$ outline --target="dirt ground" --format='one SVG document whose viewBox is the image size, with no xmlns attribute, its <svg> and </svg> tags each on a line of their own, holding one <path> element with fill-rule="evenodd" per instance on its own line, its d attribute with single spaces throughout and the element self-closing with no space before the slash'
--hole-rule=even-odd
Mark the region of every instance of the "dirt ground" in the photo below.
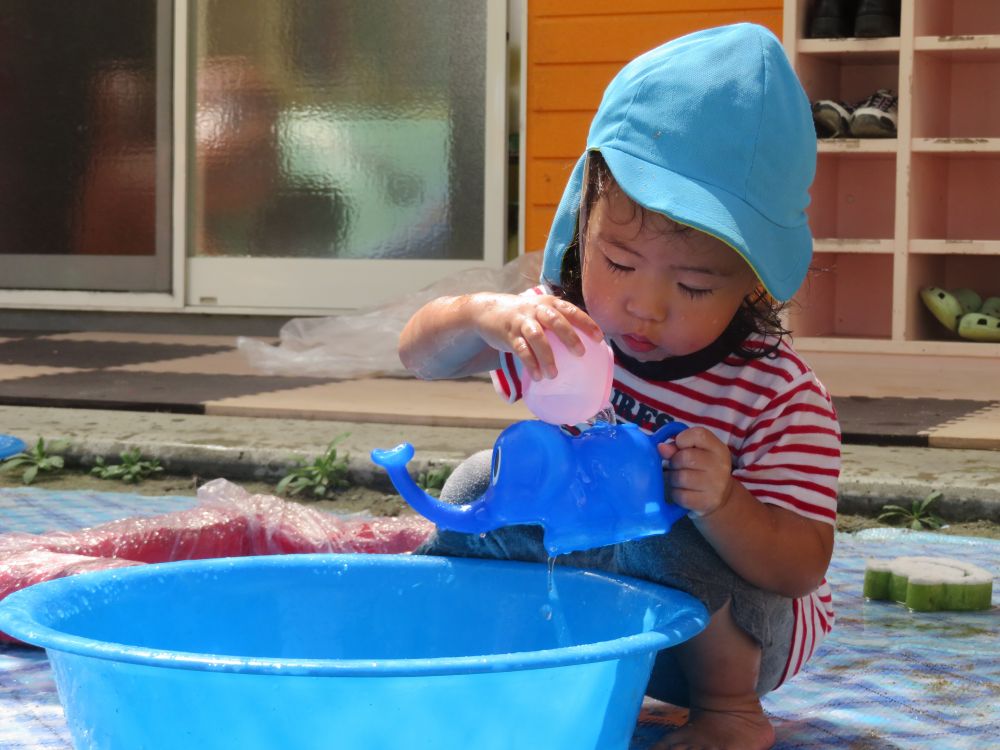
<svg viewBox="0 0 1000 750">
<path fill-rule="evenodd" d="M 195 495 L 198 486 L 214 477 L 192 477 L 164 476 L 148 479 L 138 484 L 132 485 L 116 481 L 103 480 L 85 473 L 70 470 L 54 476 L 41 476 L 32 486 L 53 490 L 84 490 L 114 492 L 126 492 L 147 495 Z M 314 501 L 307 498 L 289 498 L 322 510 L 341 513 L 367 511 L 374 515 L 391 516 L 413 512 L 398 495 L 364 487 L 355 486 L 341 491 L 329 499 Z M 986 520 L 951 524 L 940 530 L 940 533 L 1000 539 L 1000 525 Z M 838 519 L 838 531 L 850 532 L 887 525 L 865 516 L 840 515 Z M 235 482 L 253 494 L 276 494 L 274 485 L 258 482 Z M 0 472 L 0 487 L 22 486 L 19 473 Z"/>
</svg>

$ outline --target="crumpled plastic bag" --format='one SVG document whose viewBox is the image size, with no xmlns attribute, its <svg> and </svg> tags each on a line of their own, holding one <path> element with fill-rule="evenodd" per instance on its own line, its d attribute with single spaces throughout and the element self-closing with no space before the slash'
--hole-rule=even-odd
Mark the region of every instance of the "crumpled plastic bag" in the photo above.
<svg viewBox="0 0 1000 750">
<path fill-rule="evenodd" d="M 423 305 L 436 297 L 482 291 L 500 291 L 516 294 L 537 285 L 539 277 L 542 253 L 536 252 L 521 256 L 498 269 L 470 269 L 453 274 L 425 288 L 387 304 L 324 318 L 297 318 L 289 321 L 281 328 L 277 347 L 253 338 L 239 337 L 236 344 L 253 368 L 274 375 L 312 376 L 348 379 L 377 375 L 397 377 L 412 376 L 400 363 L 397 352 L 398 338 L 407 321 Z"/>
<path fill-rule="evenodd" d="M 40 534 L 10 533 L 0 535 L 0 599 L 31 584 L 91 571 L 151 563 L 223 557 L 307 553 L 407 553 L 417 548 L 434 529 L 433 524 L 420 516 L 376 517 L 363 513 L 340 517 L 270 495 L 252 495 L 237 485 L 218 478 L 198 488 L 199 505 L 191 509 L 145 518 L 128 518 L 77 531 Z M 0 642 L 14 640 L 0 632 Z"/>
</svg>

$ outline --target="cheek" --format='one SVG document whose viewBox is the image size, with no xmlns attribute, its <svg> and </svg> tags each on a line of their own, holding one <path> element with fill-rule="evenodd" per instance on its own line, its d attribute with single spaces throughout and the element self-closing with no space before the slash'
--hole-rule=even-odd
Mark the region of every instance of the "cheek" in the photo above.
<svg viewBox="0 0 1000 750">
<path fill-rule="evenodd" d="M 582 289 L 584 300 L 588 313 L 602 328 L 606 328 L 615 306 L 615 293 L 613 279 L 604 278 L 605 274 L 595 269 L 587 269 L 584 273 L 583 278 Z"/>
</svg>

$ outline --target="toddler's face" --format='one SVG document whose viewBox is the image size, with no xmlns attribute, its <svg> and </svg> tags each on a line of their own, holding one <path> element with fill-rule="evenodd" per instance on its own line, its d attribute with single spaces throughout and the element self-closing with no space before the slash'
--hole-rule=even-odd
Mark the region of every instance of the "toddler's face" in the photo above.
<svg viewBox="0 0 1000 750">
<path fill-rule="evenodd" d="M 583 297 L 589 314 L 621 350 L 639 361 L 653 361 L 693 353 L 711 344 L 726 329 L 744 299 L 757 285 L 756 277 L 741 256 L 723 242 L 700 231 L 682 227 L 659 214 L 641 211 L 616 185 L 594 205 L 586 224 L 582 261 Z"/>
</svg>

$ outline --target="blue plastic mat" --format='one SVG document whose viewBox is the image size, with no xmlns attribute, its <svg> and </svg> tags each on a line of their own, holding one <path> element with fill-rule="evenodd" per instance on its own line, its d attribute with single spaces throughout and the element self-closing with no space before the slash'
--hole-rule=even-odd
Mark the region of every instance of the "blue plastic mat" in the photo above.
<svg viewBox="0 0 1000 750">
<path fill-rule="evenodd" d="M 917 555 L 953 557 L 972 562 L 996 574 L 1000 569 L 1000 541 L 891 530 L 878 530 L 857 535 L 839 535 L 829 575 L 837 609 L 837 626 L 798 676 L 763 701 L 778 735 L 777 750 L 847 748 L 854 750 L 892 750 L 896 748 L 1000 748 L 1000 719 L 996 707 L 1000 686 L 1000 607 L 1000 593 L 995 590 L 993 610 L 975 613 L 911 613 L 897 604 L 865 601 L 860 595 L 866 558 Z M 0 645 L 0 750 L 72 749 L 45 653 L 27 648 Z M 79 528 L 131 515 L 150 515 L 192 507 L 193 497 L 148 497 L 115 493 L 0 489 L 0 531 L 42 532 L 47 530 Z M 629 750 L 647 750 L 668 731 L 663 720 L 647 713 L 648 722 L 639 725 Z"/>
<path fill-rule="evenodd" d="M 17 488 L 0 488 L 0 533 L 16 532 L 33 533 L 75 530 L 129 517 L 148 517 L 190 508 L 196 504 L 196 498 L 187 496 L 146 496 L 129 493 L 86 491 L 55 491 L 29 487 Z"/>
</svg>

